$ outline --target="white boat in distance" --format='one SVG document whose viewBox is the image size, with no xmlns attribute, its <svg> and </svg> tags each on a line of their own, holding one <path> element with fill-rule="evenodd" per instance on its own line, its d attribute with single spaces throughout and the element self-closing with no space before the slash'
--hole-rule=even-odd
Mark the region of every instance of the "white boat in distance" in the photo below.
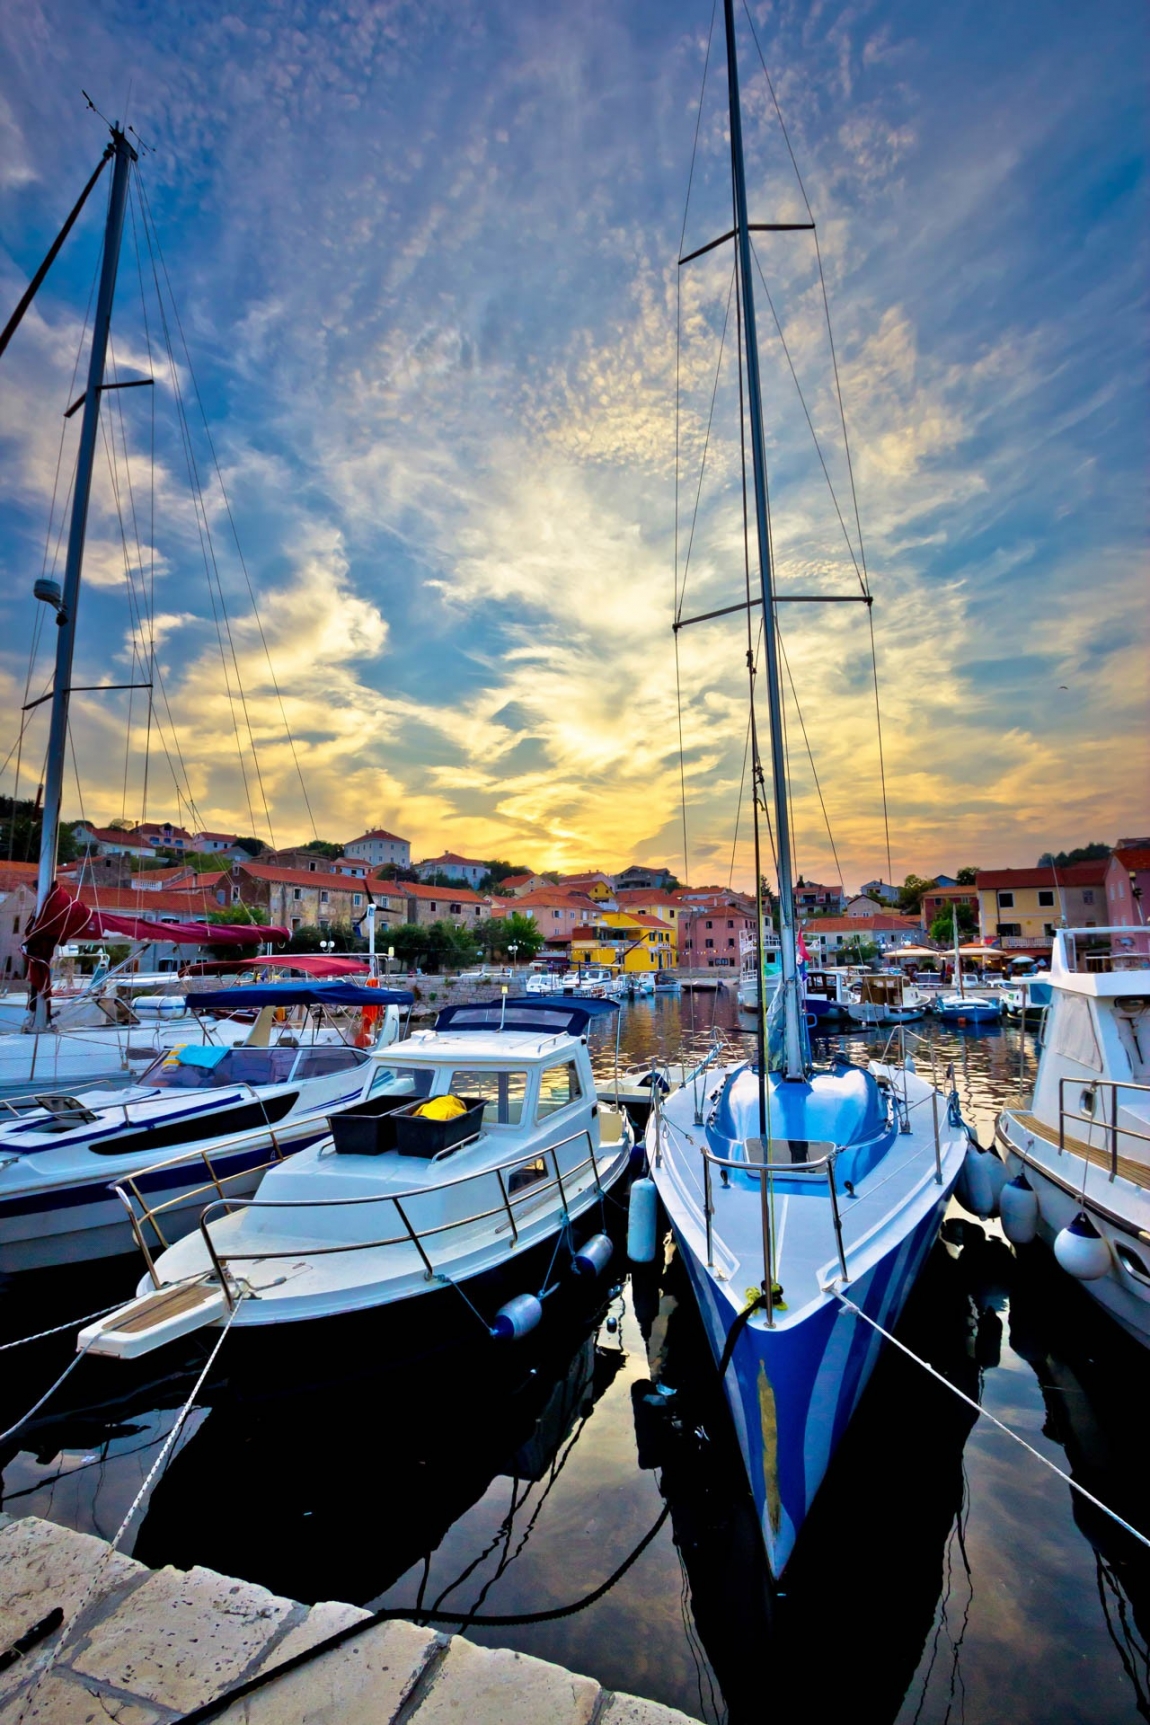
<svg viewBox="0 0 1150 1725">
<path fill-rule="evenodd" d="M 251 1193 L 268 1163 L 286 1158 L 329 1132 L 328 1116 L 366 1097 L 377 1072 L 360 1040 L 386 1045 L 399 1036 L 399 1008 L 411 1005 L 412 994 L 343 983 L 267 984 L 221 990 L 197 997 L 209 1008 L 229 1003 L 259 1011 L 242 1044 L 186 1042 L 159 1056 L 137 1084 L 123 1089 L 86 1089 L 73 1094 L 44 1094 L 0 1105 L 0 1272 L 20 1271 L 130 1252 L 140 1239 L 130 1211 L 151 1207 L 151 1244 L 169 1243 L 195 1224 L 210 1192 Z"/>
<path fill-rule="evenodd" d="M 859 980 L 858 991 L 848 1006 L 849 1017 L 856 1023 L 873 1026 L 911 1022 L 923 1017 L 929 1007 L 929 998 L 900 975 L 864 973 Z"/>
<path fill-rule="evenodd" d="M 228 1322 L 248 1330 L 297 1325 L 402 1304 L 458 1285 L 495 1333 L 515 1336 L 534 1328 L 565 1267 L 597 1274 L 611 1257 L 611 1242 L 603 1230 L 603 1202 L 628 1169 L 634 1140 L 625 1113 L 597 1098 L 585 1033 L 596 1016 L 619 1010 L 615 1003 L 530 997 L 445 1007 L 432 1031 L 421 1031 L 374 1057 L 369 1103 L 333 1121 L 333 1134 L 266 1174 L 255 1198 L 209 1204 L 198 1230 L 155 1259 L 135 1301 L 80 1333 L 79 1347 L 129 1359 L 198 1328 Z M 551 1248 L 552 1268 L 493 1315 L 488 1288 L 505 1270 L 530 1282 L 530 1269 L 517 1263 L 535 1247 Z M 463 1106 L 454 1118 L 425 1118 L 417 1111 L 435 1098 L 456 1098 Z M 592 1237 L 576 1245 L 581 1222 Z"/>
<path fill-rule="evenodd" d="M 1050 994 L 1035 1088 L 1030 1108 L 1004 1108 L 997 1121 L 996 1145 L 1012 1179 L 998 1195 L 1004 1233 L 1018 1245 L 1038 1236 L 1054 1248 L 1058 1261 L 1137 1340 L 1150 1347 L 1150 962 L 1145 931 L 1116 928 L 1056 929 L 1049 973 L 1041 977 Z M 1112 952 L 1098 957 L 1087 950 L 1102 937 L 1110 938 Z M 1092 958 L 1113 968 L 1090 968 Z"/>
</svg>

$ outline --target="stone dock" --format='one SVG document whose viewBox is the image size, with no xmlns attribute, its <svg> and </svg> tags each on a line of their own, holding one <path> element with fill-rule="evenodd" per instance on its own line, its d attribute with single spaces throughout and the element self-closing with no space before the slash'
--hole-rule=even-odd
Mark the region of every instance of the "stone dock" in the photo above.
<svg viewBox="0 0 1150 1725">
<path fill-rule="evenodd" d="M 307 1606 L 203 1568 L 151 1570 L 99 1540 L 36 1518 L 0 1518 L 0 1656 L 57 1607 L 63 1611 L 62 1628 L 0 1670 L 0 1725 L 165 1725 L 370 1614 L 352 1605 L 330 1602 Z M 216 1717 L 230 1725 L 695 1725 L 688 1716 L 658 1703 L 603 1690 L 597 1682 L 544 1661 L 392 1620 L 375 1627 L 224 1709 Z"/>
</svg>

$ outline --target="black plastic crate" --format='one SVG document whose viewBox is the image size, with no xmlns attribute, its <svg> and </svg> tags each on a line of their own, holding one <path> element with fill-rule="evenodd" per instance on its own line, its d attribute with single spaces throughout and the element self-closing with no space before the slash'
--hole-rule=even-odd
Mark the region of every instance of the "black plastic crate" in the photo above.
<svg viewBox="0 0 1150 1725">
<path fill-rule="evenodd" d="M 329 1117 L 335 1151 L 342 1154 L 377 1155 L 396 1149 L 396 1115 L 399 1107 L 394 1096 L 386 1096 L 355 1105 Z"/>
<path fill-rule="evenodd" d="M 462 1096 L 458 1099 L 465 1104 L 466 1112 L 448 1120 L 429 1119 L 406 1110 L 394 1118 L 395 1146 L 401 1155 L 430 1158 L 478 1134 L 481 1130 L 486 1099 Z"/>
</svg>

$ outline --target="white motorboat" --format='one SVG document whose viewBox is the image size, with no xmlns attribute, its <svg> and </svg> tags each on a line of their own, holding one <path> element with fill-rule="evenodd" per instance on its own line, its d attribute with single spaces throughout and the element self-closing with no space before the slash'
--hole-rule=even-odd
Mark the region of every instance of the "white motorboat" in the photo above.
<svg viewBox="0 0 1150 1725">
<path fill-rule="evenodd" d="M 998 1020 L 1002 1010 L 1002 999 L 995 997 L 986 997 L 961 993 L 948 993 L 937 996 L 933 1002 L 933 1011 L 946 1021 L 976 1023 Z"/>
<path fill-rule="evenodd" d="M 874 1026 L 911 1022 L 924 1016 L 928 1006 L 927 997 L 899 974 L 862 974 L 857 994 L 850 1001 L 847 1009 L 852 1020 L 863 1025 Z"/>
<path fill-rule="evenodd" d="M 411 1005 L 412 994 L 344 983 L 267 984 L 216 991 L 197 997 L 215 1007 L 231 1002 L 259 1012 L 239 1045 L 188 1040 L 158 1056 L 136 1085 L 120 1089 L 83 1089 L 76 1094 L 46 1093 L 0 1106 L 0 1271 L 15 1271 L 98 1258 L 132 1250 L 139 1238 L 128 1211 L 148 1206 L 156 1215 L 151 1244 L 173 1240 L 196 1221 L 210 1191 L 241 1195 L 255 1189 L 261 1169 L 328 1134 L 328 1115 L 365 1098 L 377 1073 L 362 1042 L 383 1046 L 398 1038 L 401 1006 Z"/>
<path fill-rule="evenodd" d="M 627 1171 L 634 1140 L 625 1113 L 597 1098 L 587 1046 L 587 1026 L 616 1005 L 588 1000 L 543 1000 L 535 996 L 446 1007 L 431 1031 L 419 1032 L 374 1058 L 368 1102 L 333 1121 L 333 1134 L 266 1173 L 255 1198 L 209 1203 L 196 1231 L 155 1259 L 135 1301 L 81 1333 L 79 1346 L 128 1359 L 195 1329 L 228 1321 L 248 1330 L 300 1325 L 424 1299 L 438 1290 L 460 1288 L 493 1333 L 514 1337 L 536 1326 L 545 1301 L 569 1267 L 598 1274 L 612 1253 L 604 1227 L 604 1200 Z M 504 1272 L 521 1290 L 496 1312 L 492 1285 L 506 1293 Z M 527 1259 L 536 1247 L 544 1249 L 538 1269 Z"/>
<path fill-rule="evenodd" d="M 759 1009 L 761 992 L 765 989 L 765 997 L 768 1004 L 778 987 L 782 975 L 779 939 L 769 928 L 764 935 L 762 968 L 760 973 L 757 943 L 753 939 L 742 942 L 738 985 L 738 1002 L 741 1009 L 753 1012 Z"/>
<path fill-rule="evenodd" d="M 1012 1179 L 998 1195 L 1004 1233 L 1018 1245 L 1037 1235 L 1053 1247 L 1059 1263 L 1137 1340 L 1150 1346 L 1150 957 L 1129 928 L 1056 929 L 1050 971 L 1042 980 L 1050 990 L 1036 1084 L 1029 1107 L 1004 1108 L 997 1121 L 996 1145 Z M 1097 955 L 1097 943 L 1109 936 L 1111 953 Z"/>
<path fill-rule="evenodd" d="M 907 1065 L 816 1064 L 811 1057 L 800 969 L 802 951 L 793 884 L 789 797 L 755 312 L 754 271 L 746 193 L 733 0 L 724 0 L 733 206 L 731 230 L 680 262 L 733 240 L 754 483 L 754 510 L 744 492 L 742 520 L 756 524 L 750 552 L 760 579 L 746 601 L 761 606 L 778 892 L 779 977 L 767 1012 L 766 986 L 759 990 L 755 1063 L 704 1064 L 652 1111 L 645 1138 L 652 1177 L 671 1223 L 730 1406 L 772 1573 L 779 1576 L 875 1364 L 884 1331 L 896 1324 L 965 1161 L 968 1140 L 955 1106 Z M 756 695 L 759 653 L 747 651 L 751 711 L 748 735 L 758 929 L 766 927 L 759 811 L 769 772 L 759 753 Z"/>
<path fill-rule="evenodd" d="M 1041 1026 L 1045 1012 L 1052 999 L 1049 977 L 1045 975 L 1022 977 L 1006 984 L 1003 988 L 1001 996 L 1001 1014 L 1014 1023 L 1020 1023 L 1027 1027 L 1036 1028 Z"/>
</svg>

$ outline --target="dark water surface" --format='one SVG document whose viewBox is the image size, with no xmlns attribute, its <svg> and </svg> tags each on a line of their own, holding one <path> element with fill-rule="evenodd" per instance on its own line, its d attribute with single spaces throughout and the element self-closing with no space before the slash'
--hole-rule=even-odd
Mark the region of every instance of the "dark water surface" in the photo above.
<svg viewBox="0 0 1150 1725">
<path fill-rule="evenodd" d="M 469 1629 L 475 1640 L 537 1654 L 709 1721 L 1000 1721 L 1094 1725 L 1149 1717 L 1146 1639 L 1150 1624 L 1150 1563 L 1127 1535 L 903 1356 L 886 1349 L 800 1540 L 779 1598 L 770 1597 L 742 1467 L 682 1272 L 672 1253 L 658 1272 L 625 1280 L 598 1309 L 573 1309 L 506 1358 L 497 1382 L 456 1355 L 396 1374 L 359 1352 L 270 1373 L 225 1348 L 174 1456 L 124 1545 L 147 1563 L 206 1564 L 296 1597 L 512 1615 L 575 1602 L 610 1576 L 669 1507 L 654 1540 L 603 1599 L 547 1625 Z M 1148 1361 L 1036 1247 L 1015 1255 L 996 1231 L 952 1213 L 899 1329 L 907 1344 L 1135 1524 L 1150 1529 L 1145 1449 Z M 195 1339 L 158 1368 L 86 1360 L 34 1423 L 0 1446 L 4 1507 L 111 1537 L 146 1476 L 207 1352 Z M 637 1003 L 623 1012 L 622 1064 L 705 1053 L 717 1028 L 740 1051 L 751 1042 L 727 993 Z M 995 1111 L 1033 1071 L 1032 1039 L 1000 1028 L 934 1031 L 937 1065 L 953 1061 L 964 1106 L 987 1143 Z M 105 1303 L 134 1286 L 136 1264 L 13 1280 L 0 1294 L 0 1332 L 14 1336 Z M 68 1340 L 0 1355 L 0 1429 L 26 1410 L 68 1361 Z M 594 1057 L 601 1078 L 614 1071 L 614 1039 L 600 1034 Z M 854 1052 L 882 1052 L 883 1038 L 845 1039 Z M 922 1071 L 930 1065 L 926 1046 L 910 1043 Z"/>
</svg>

